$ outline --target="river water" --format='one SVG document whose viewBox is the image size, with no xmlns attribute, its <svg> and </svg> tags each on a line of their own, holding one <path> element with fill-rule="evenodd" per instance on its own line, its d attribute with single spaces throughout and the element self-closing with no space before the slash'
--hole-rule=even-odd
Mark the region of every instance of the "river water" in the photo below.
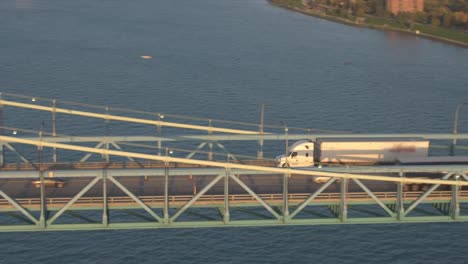
<svg viewBox="0 0 468 264">
<path fill-rule="evenodd" d="M 42 0 L 2 0 L 0 4 L 0 88 L 2 92 L 25 94 L 49 98 L 157 112 L 258 123 L 260 104 L 267 103 L 266 122 L 270 124 L 345 131 L 377 133 L 392 132 L 450 132 L 453 125 L 453 113 L 457 104 L 468 99 L 468 50 L 415 36 L 347 26 L 318 19 L 271 6 L 265 0 L 188 0 L 170 1 L 150 0 L 128 1 L 116 0 L 80 1 Z M 255 228 L 183 229 L 82 232 L 1 233 L 0 263 L 328 263 L 465 263 L 465 245 L 468 241 L 466 223 L 450 224 L 352 225 Z M 6 117 L 6 124 L 31 128 L 40 126 L 41 118 L 17 119 L 10 115 Z M 62 133 L 102 134 L 101 131 L 78 131 L 74 128 L 60 127 Z M 460 131 L 468 131 L 467 120 L 462 114 Z M 142 59 L 144 55 L 154 57 L 148 60 Z M 270 157 L 276 153 L 265 151 Z"/>
</svg>

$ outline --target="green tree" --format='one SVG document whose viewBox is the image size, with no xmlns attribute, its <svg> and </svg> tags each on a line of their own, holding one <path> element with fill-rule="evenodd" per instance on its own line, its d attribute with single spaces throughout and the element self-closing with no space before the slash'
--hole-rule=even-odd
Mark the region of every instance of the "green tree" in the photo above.
<svg viewBox="0 0 468 264">
<path fill-rule="evenodd" d="M 374 5 L 375 11 L 375 15 L 381 17 L 383 17 L 385 12 L 385 4 L 384 0 L 376 0 L 375 3 L 375 7 Z"/>
<path fill-rule="evenodd" d="M 467 25 L 465 24 L 468 23 L 468 14 L 466 14 L 462 11 L 459 11 L 454 13 L 454 23 L 459 26 Z"/>
<path fill-rule="evenodd" d="M 461 11 L 468 12 L 468 1 L 464 0 L 452 0 L 450 5 L 449 6 L 452 11 Z"/>
<path fill-rule="evenodd" d="M 440 25 L 440 21 L 439 17 L 435 15 L 431 15 L 431 25 L 435 26 L 439 26 Z"/>
<path fill-rule="evenodd" d="M 452 15 L 451 13 L 447 13 L 445 14 L 444 15 L 442 21 L 442 25 L 445 27 L 450 27 L 452 24 Z"/>
<path fill-rule="evenodd" d="M 393 17 L 393 14 L 387 10 L 384 12 L 384 16 L 383 17 L 387 19 L 389 19 Z"/>
<path fill-rule="evenodd" d="M 361 17 L 364 16 L 365 12 L 365 10 L 366 10 L 364 6 L 361 6 L 357 7 L 355 14 L 357 17 Z"/>
<path fill-rule="evenodd" d="M 424 24 L 428 23 L 428 17 L 429 17 L 427 13 L 423 12 L 417 12 L 414 14 L 414 18 L 415 22 Z"/>
<path fill-rule="evenodd" d="M 346 18 L 348 17 L 348 13 L 347 9 L 343 8 L 340 8 L 339 13 L 340 16 Z"/>
</svg>

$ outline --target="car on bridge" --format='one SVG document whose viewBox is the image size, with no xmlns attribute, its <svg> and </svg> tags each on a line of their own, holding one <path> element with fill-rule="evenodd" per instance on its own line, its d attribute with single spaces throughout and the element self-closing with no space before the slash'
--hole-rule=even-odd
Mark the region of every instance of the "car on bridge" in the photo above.
<svg viewBox="0 0 468 264">
<path fill-rule="evenodd" d="M 50 188 L 63 188 L 65 184 L 66 183 L 62 180 L 55 178 L 44 178 L 44 186 Z M 40 179 L 38 180 L 34 180 L 32 183 L 36 189 L 41 187 L 41 180 Z"/>
</svg>

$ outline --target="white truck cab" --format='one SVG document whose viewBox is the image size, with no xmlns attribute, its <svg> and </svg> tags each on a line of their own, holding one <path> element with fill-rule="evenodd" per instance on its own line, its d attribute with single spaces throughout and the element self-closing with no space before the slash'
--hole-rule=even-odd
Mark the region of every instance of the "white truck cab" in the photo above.
<svg viewBox="0 0 468 264">
<path fill-rule="evenodd" d="M 289 147 L 288 152 L 288 157 L 284 154 L 280 155 L 276 157 L 276 161 L 277 167 L 308 167 L 314 165 L 314 142 L 306 140 L 302 140 L 295 143 Z"/>
</svg>

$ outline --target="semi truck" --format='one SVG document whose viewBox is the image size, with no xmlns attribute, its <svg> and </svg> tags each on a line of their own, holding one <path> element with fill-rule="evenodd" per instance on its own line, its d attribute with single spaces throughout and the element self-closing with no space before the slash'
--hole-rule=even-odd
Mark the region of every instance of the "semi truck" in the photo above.
<svg viewBox="0 0 468 264">
<path fill-rule="evenodd" d="M 285 154 L 277 156 L 275 160 L 278 167 L 306 167 L 338 164 L 355 165 L 396 164 L 400 159 L 409 158 L 422 158 L 428 156 L 429 148 L 429 141 L 419 138 L 374 138 L 370 139 L 362 138 L 319 138 L 315 141 L 303 140 L 296 142 L 289 147 L 287 155 Z"/>
<path fill-rule="evenodd" d="M 315 141 L 303 140 L 296 142 L 288 148 L 288 153 L 277 156 L 275 160 L 278 167 L 307 167 L 333 165 L 364 165 L 395 164 L 400 163 L 400 160 L 414 160 L 427 158 L 429 151 L 429 141 L 421 138 L 374 138 L 370 139 L 362 138 L 319 138 Z M 323 183 L 329 180 L 329 177 L 322 176 L 314 177 L 314 181 L 318 183 Z M 412 184 L 411 190 L 421 189 L 425 188 L 425 185 Z M 411 185 L 404 185 L 406 187 Z"/>
</svg>

